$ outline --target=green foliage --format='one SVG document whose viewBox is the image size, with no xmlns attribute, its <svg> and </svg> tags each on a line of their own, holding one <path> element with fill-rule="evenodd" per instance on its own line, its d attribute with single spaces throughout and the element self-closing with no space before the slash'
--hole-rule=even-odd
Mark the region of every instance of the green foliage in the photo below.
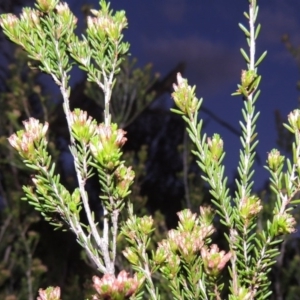
<svg viewBox="0 0 300 300">
<path fill-rule="evenodd" d="M 222 299 L 226 297 L 231 300 L 266 299 L 270 297 L 270 270 L 280 252 L 278 246 L 283 242 L 283 236 L 295 232 L 295 220 L 291 213 L 293 206 L 299 203 L 297 196 L 300 189 L 300 110 L 295 110 L 290 113 L 286 127 L 294 136 L 292 160 L 286 159 L 276 148 L 269 152 L 266 169 L 270 172 L 271 187 L 275 197 L 274 208 L 268 220 L 262 224 L 259 219 L 263 208 L 261 199 L 253 192 L 253 168 L 257 141 L 256 123 L 259 116 L 255 106 L 260 93 L 259 86 L 261 79 L 257 68 L 266 55 L 265 51 L 256 61 L 255 56 L 255 43 L 261 28 L 260 24 L 256 25 L 258 7 L 255 0 L 249 0 L 249 12 L 244 13 L 250 28 L 240 25 L 249 46 L 249 53 L 241 48 L 241 53 L 247 64 L 247 69 L 242 71 L 240 84 L 234 95 L 243 96 L 244 106 L 242 110 L 240 159 L 237 169 L 240 178 L 236 180 L 237 189 L 232 191 L 228 188 L 223 161 L 225 156 L 223 139 L 218 133 L 209 138 L 203 131 L 203 121 L 198 118 L 202 102 L 195 95 L 195 87 L 189 86 L 179 73 L 172 96 L 178 108 L 172 111 L 182 116 L 187 126 L 187 132 L 195 148 L 192 151 L 202 172 L 202 179 L 208 184 L 212 206 L 200 206 L 200 214 L 193 213 L 189 208 L 178 213 L 179 221 L 177 228 L 169 231 L 166 237 L 157 243 L 153 243 L 154 221 L 151 216 L 137 216 L 128 198 L 131 192 L 135 175 L 131 166 L 127 167 L 122 159 L 122 147 L 126 141 L 125 132 L 118 123 L 112 123 L 111 111 L 115 112 L 112 117 L 122 125 L 130 123 L 135 116 L 131 110 L 132 100 L 125 95 L 123 115 L 113 110 L 112 91 L 116 83 L 116 75 L 130 46 L 123 42 L 123 31 L 127 26 L 125 12 L 112 12 L 105 0 L 100 0 L 100 10 L 91 10 L 92 17 L 87 17 L 87 30 L 81 41 L 75 34 L 76 19 L 66 4 L 55 0 L 37 0 L 36 9 L 24 8 L 20 18 L 10 14 L 1 16 L 1 25 L 5 33 L 13 42 L 22 46 L 40 70 L 49 74 L 60 88 L 64 101 L 63 105 L 70 135 L 70 148 L 73 156 L 78 186 L 72 193 L 62 184 L 49 150 L 47 137 L 48 123 L 43 124 L 33 118 L 23 122 L 25 129 L 9 136 L 9 142 L 17 151 L 26 165 L 34 174 L 32 178 L 33 185 L 23 187 L 28 202 L 43 215 L 46 220 L 57 227 L 65 225 L 75 234 L 78 242 L 85 250 L 90 260 L 104 276 L 93 276 L 94 299 L 140 299 L 145 296 L 151 299 L 161 299 L 163 292 L 157 281 L 163 278 L 174 299 Z M 69 99 L 70 94 L 69 75 L 73 62 L 86 72 L 89 81 L 97 84 L 103 94 L 104 122 L 99 124 L 80 109 L 70 110 Z M 103 210 L 102 218 L 97 219 L 89 204 L 86 181 L 93 176 L 98 176 L 101 188 L 100 200 Z M 136 274 L 130 274 L 123 269 L 117 270 L 119 232 L 129 245 L 122 251 Z M 221 250 L 212 240 L 217 219 L 225 229 L 226 250 Z M 40 291 L 40 299 L 56 300 L 60 299 L 60 289 L 51 287 Z M 85 212 L 87 224 L 81 221 L 81 210 Z M 125 222 L 119 223 L 122 212 L 127 218 Z M 143 81 L 137 89 L 146 90 Z M 122 102 L 119 97 L 115 102 L 119 108 Z M 229 280 L 224 276 L 224 270 L 228 270 Z M 141 74 L 134 74 L 135 81 Z M 147 98 L 141 107 L 149 103 Z"/>
</svg>

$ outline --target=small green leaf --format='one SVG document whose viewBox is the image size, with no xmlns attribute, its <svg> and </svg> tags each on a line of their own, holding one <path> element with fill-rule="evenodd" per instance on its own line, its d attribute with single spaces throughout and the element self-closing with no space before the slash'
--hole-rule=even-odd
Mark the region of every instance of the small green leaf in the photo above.
<svg viewBox="0 0 300 300">
<path fill-rule="evenodd" d="M 256 62 L 255 65 L 256 68 L 262 61 L 266 56 L 267 55 L 267 51 L 265 51 L 259 58 Z"/>
<path fill-rule="evenodd" d="M 250 61 L 249 57 L 243 48 L 240 48 L 240 51 L 243 57 L 247 63 L 250 63 Z"/>
<path fill-rule="evenodd" d="M 254 18 L 253 23 L 257 22 L 256 21 L 259 9 L 259 7 L 255 5 L 254 14 Z"/>
<path fill-rule="evenodd" d="M 261 23 L 260 25 L 259 23 L 255 31 L 255 38 L 256 40 L 260 32 L 261 27 Z"/>
<path fill-rule="evenodd" d="M 248 30 L 243 24 L 239 23 L 238 25 L 243 32 L 244 32 L 247 37 L 251 36 L 250 35 L 250 32 Z"/>
<path fill-rule="evenodd" d="M 296 200 L 292 200 L 290 203 L 290 204 L 295 205 L 296 204 L 300 204 L 300 199 L 294 199 Z"/>
</svg>

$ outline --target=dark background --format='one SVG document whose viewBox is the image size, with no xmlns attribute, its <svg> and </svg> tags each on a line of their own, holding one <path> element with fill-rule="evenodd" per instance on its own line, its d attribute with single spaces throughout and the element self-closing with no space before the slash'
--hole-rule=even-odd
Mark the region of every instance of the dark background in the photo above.
<svg viewBox="0 0 300 300">
<path fill-rule="evenodd" d="M 128 18 L 129 27 L 125 34 L 125 38 L 131 45 L 130 52 L 132 57 L 138 58 L 138 64 L 142 66 L 149 62 L 153 64 L 153 70 L 164 76 L 180 62 L 186 63 L 186 70 L 184 76 L 188 78 L 190 84 L 197 86 L 197 97 L 204 97 L 204 106 L 215 113 L 219 117 L 238 130 L 241 117 L 242 102 L 239 97 L 232 97 L 231 93 L 235 91 L 240 79 L 241 70 L 247 68 L 239 51 L 240 47 L 248 51 L 246 41 L 242 32 L 238 27 L 238 23 L 248 26 L 247 22 L 242 13 L 248 10 L 247 1 L 220 1 L 172 0 L 159 1 L 119 0 L 111 0 L 111 7 L 117 10 L 124 9 Z M 298 107 L 296 83 L 298 79 L 299 71 L 294 59 L 286 49 L 281 39 L 284 34 L 288 34 L 295 45 L 300 45 L 300 2 L 296 0 L 271 0 L 258 2 L 260 8 L 258 21 L 262 26 L 261 33 L 257 41 L 257 58 L 267 49 L 268 55 L 260 66 L 258 73 L 262 75 L 261 87 L 262 92 L 256 108 L 261 112 L 257 125 L 259 143 L 258 150 L 261 164 L 256 165 L 255 188 L 260 190 L 268 176 L 268 172 L 263 168 L 268 152 L 276 146 L 277 135 L 274 116 L 275 110 L 279 110 L 284 119 L 293 109 Z M 219 132 L 224 139 L 226 155 L 225 162 L 228 178 L 233 179 L 238 161 L 240 144 L 239 137 L 229 131 L 206 114 L 201 113 L 207 124 L 205 129 L 209 136 Z M 87 1 L 67 1 L 80 17 L 80 7 Z M 170 94 L 161 97 L 156 105 L 171 106 Z M 98 8 L 98 1 L 90 1 L 94 7 Z M 83 23 L 83 19 L 79 18 L 79 29 Z M 73 83 L 78 79 L 75 75 Z"/>
</svg>

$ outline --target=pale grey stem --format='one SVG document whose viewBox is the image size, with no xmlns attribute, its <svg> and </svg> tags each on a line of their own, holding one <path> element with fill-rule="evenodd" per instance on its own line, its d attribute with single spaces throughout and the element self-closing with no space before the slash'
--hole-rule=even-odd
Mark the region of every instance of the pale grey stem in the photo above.
<svg viewBox="0 0 300 300">
<path fill-rule="evenodd" d="M 149 287 L 148 291 L 149 291 L 151 299 L 155 300 L 159 300 L 160 299 L 158 295 L 158 298 L 155 291 L 155 287 L 153 282 L 152 277 L 149 266 L 148 262 L 148 258 L 146 252 L 146 248 L 144 243 L 142 243 L 142 256 L 144 261 L 143 272 L 145 274 Z"/>
<path fill-rule="evenodd" d="M 96 242 L 97 246 L 101 248 L 102 253 L 104 257 L 105 262 L 109 261 L 109 256 L 108 249 L 104 246 L 100 236 L 97 229 L 95 222 L 94 222 L 88 200 L 88 196 L 85 189 L 85 180 L 82 176 L 81 173 L 79 160 L 75 145 L 75 140 L 72 135 L 71 128 L 71 115 L 70 117 L 71 112 L 69 106 L 69 100 L 66 86 L 61 85 L 61 92 L 63 96 L 64 102 L 64 108 L 66 116 L 70 134 L 71 144 L 74 145 L 74 153 L 73 154 L 76 173 L 79 188 L 83 204 L 87 217 L 88 221 L 92 234 L 92 235 Z"/>
<path fill-rule="evenodd" d="M 254 16 L 256 5 L 256 0 L 252 0 L 250 5 L 249 6 L 249 19 L 250 37 L 250 58 L 249 69 L 254 71 L 255 69 L 255 28 L 255 21 Z"/>
<path fill-rule="evenodd" d="M 111 122 L 110 105 L 111 98 L 112 92 L 113 79 L 115 74 L 116 67 L 118 59 L 118 53 L 116 52 L 114 56 L 114 59 L 112 63 L 112 69 L 110 73 L 107 78 L 106 73 L 104 67 L 102 67 L 102 75 L 104 79 L 104 89 L 103 87 L 104 96 L 105 108 L 104 112 L 105 126 L 109 126 Z M 118 46 L 118 42 L 116 45 L 116 50 Z"/>
<path fill-rule="evenodd" d="M 249 47 L 250 52 L 249 59 L 250 59 L 249 66 L 249 70 L 254 71 L 255 69 L 255 23 L 254 16 L 256 4 L 256 0 L 252 0 L 249 6 L 249 15 L 250 43 Z M 253 120 L 254 114 L 252 111 L 251 115 L 247 114 L 246 124 L 245 129 L 246 127 L 245 140 L 245 148 L 249 149 L 251 148 L 252 136 Z M 249 172 L 251 160 L 251 152 L 248 150 L 246 154 L 244 151 L 244 167 L 240 169 L 246 177 Z M 241 199 L 247 198 L 247 186 L 248 186 L 247 182 L 242 182 L 241 189 Z M 251 93 L 246 101 L 253 101 L 253 93 Z"/>
<path fill-rule="evenodd" d="M 185 195 L 186 203 L 187 208 L 191 209 L 192 208 L 191 205 L 190 194 L 188 180 L 188 134 L 186 130 L 184 132 L 183 147 L 183 151 L 182 155 L 183 159 L 183 179 Z"/>
<path fill-rule="evenodd" d="M 115 73 L 115 70 L 118 59 L 118 52 L 114 56 L 114 60 L 112 63 L 112 69 L 108 77 L 105 70 L 103 65 L 102 68 L 103 84 L 97 78 L 96 82 L 103 91 L 104 95 L 104 118 L 105 126 L 110 126 L 111 123 L 110 104 L 112 93 L 113 78 Z M 103 245 L 105 248 L 105 252 L 103 252 L 104 259 L 106 263 L 107 269 L 108 274 L 114 274 L 115 270 L 114 264 L 116 253 L 116 243 L 117 225 L 117 221 L 115 224 L 114 217 L 115 211 L 112 212 L 113 216 L 113 250 L 112 248 L 113 256 L 111 260 L 109 253 L 109 243 L 110 245 L 109 236 L 109 218 L 108 213 L 105 207 L 103 206 L 104 221 L 103 222 Z"/>
<path fill-rule="evenodd" d="M 245 144 L 244 151 L 244 159 L 243 157 L 244 164 L 243 168 L 240 169 L 242 173 L 243 171 L 244 177 L 241 181 L 241 200 L 249 196 L 247 195 L 248 185 L 248 177 L 251 166 L 251 158 L 252 154 L 250 150 L 251 149 L 252 137 L 253 126 L 254 110 L 249 114 L 248 110 L 245 119 L 246 124 L 245 125 L 246 131 L 244 135 Z M 250 59 L 248 68 L 251 72 L 255 70 L 255 20 L 254 16 L 256 7 L 256 0 L 252 0 L 249 6 L 249 26 L 250 34 L 249 41 L 250 39 L 249 48 L 250 53 L 249 58 Z M 243 253 L 246 269 L 248 269 L 248 263 L 250 258 L 248 256 L 248 244 L 245 239 L 247 235 L 247 229 L 244 225 L 244 237 L 242 245 L 243 249 Z M 250 101 L 252 104 L 254 91 L 248 97 L 246 101 Z M 256 295 L 256 288 L 251 291 Z M 242 205 L 242 201 L 240 201 L 240 205 Z"/>
<path fill-rule="evenodd" d="M 108 273 L 107 272 L 107 267 L 102 264 L 99 257 L 98 258 L 97 250 L 92 247 L 92 244 L 90 238 L 86 236 L 85 232 L 83 231 L 79 221 L 77 219 L 76 222 L 70 218 L 69 221 L 70 226 L 72 230 L 76 235 L 78 239 L 79 242 L 83 242 L 83 247 L 84 245 L 85 250 L 90 258 L 95 264 L 98 270 L 104 274 Z"/>
<path fill-rule="evenodd" d="M 282 273 L 277 271 L 275 275 L 275 285 L 274 283 L 276 294 L 276 299 L 279 300 L 283 300 L 282 281 L 281 274 Z M 276 265 L 279 271 L 280 270 L 283 268 L 284 261 L 283 263 L 287 242 L 287 240 L 284 240 L 280 247 L 280 254 L 277 259 Z"/>
<path fill-rule="evenodd" d="M 233 295 L 238 295 L 239 291 L 239 287 L 238 282 L 239 282 L 238 278 L 237 265 L 237 258 L 236 251 L 232 250 L 231 249 L 232 255 L 231 260 L 232 278 Z"/>
<path fill-rule="evenodd" d="M 112 216 L 112 223 L 113 227 L 112 238 L 112 261 L 113 265 L 114 265 L 116 258 L 117 241 L 118 231 L 118 225 L 119 209 L 118 211 L 117 209 L 113 211 Z"/>
<path fill-rule="evenodd" d="M 101 249 L 104 260 L 107 267 L 111 266 L 110 265 L 109 251 L 108 246 L 102 241 L 97 229 L 95 222 L 94 222 L 88 201 L 88 197 L 85 188 L 85 179 L 82 177 L 80 167 L 79 161 L 76 149 L 76 145 L 75 140 L 72 134 L 71 125 L 71 113 L 69 103 L 69 90 L 67 82 L 67 74 L 65 71 L 61 62 L 58 44 L 56 41 L 55 46 L 56 52 L 58 59 L 58 64 L 59 70 L 61 77 L 61 81 L 58 81 L 57 77 L 53 73 L 52 76 L 55 81 L 60 87 L 61 92 L 64 100 L 63 106 L 67 121 L 69 131 L 70 135 L 71 144 L 74 145 L 74 151 L 73 155 L 75 168 L 81 197 L 93 238 L 95 239 L 97 246 Z M 99 262 L 95 262 L 96 265 L 99 265 Z M 80 223 L 77 225 L 81 227 Z"/>
<path fill-rule="evenodd" d="M 250 296 L 249 300 L 255 300 L 256 298 L 257 290 L 259 287 L 259 277 L 261 274 L 263 266 L 262 264 L 264 259 L 266 259 L 269 255 L 266 253 L 269 246 L 272 241 L 272 240 L 269 236 L 260 252 L 260 258 L 257 263 L 256 265 L 255 272 L 252 278 L 250 289 L 251 296 Z"/>
<path fill-rule="evenodd" d="M 103 222 L 103 242 L 109 254 L 109 232 L 109 214 L 107 210 L 103 204 L 103 217 L 104 215 Z M 115 272 L 114 267 L 113 261 L 109 258 L 111 257 L 109 255 L 108 258 L 104 257 L 104 259 L 107 259 L 106 265 L 107 267 L 107 273 L 110 274 L 114 275 Z"/>
<path fill-rule="evenodd" d="M 70 226 L 72 231 L 76 234 L 78 241 L 83 242 L 83 245 L 87 253 L 90 258 L 95 264 L 97 268 L 98 269 L 105 274 L 107 271 L 106 272 L 106 267 L 102 264 L 100 258 L 94 253 L 97 253 L 97 249 L 94 249 L 91 242 L 90 237 L 87 237 L 86 233 L 84 232 L 76 214 L 73 214 L 70 218 L 70 213 L 65 205 L 64 200 L 61 196 L 55 183 L 53 181 L 51 185 L 54 193 L 59 200 L 62 206 L 65 211 L 61 210 L 61 208 L 57 206 L 57 210 L 59 214 L 65 216 Z"/>
<path fill-rule="evenodd" d="M 198 285 L 199 283 L 199 287 L 202 292 L 202 297 L 206 297 L 201 299 L 205 300 L 208 300 L 207 294 L 205 281 L 201 279 L 200 278 Z"/>
</svg>

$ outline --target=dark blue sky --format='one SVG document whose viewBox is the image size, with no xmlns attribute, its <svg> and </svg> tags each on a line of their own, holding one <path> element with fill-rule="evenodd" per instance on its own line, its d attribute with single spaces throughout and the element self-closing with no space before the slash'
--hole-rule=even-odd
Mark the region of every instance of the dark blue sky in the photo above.
<svg viewBox="0 0 300 300">
<path fill-rule="evenodd" d="M 184 76 L 188 78 L 189 82 L 196 85 L 197 97 L 204 97 L 204 105 L 235 128 L 239 129 L 240 112 L 243 102 L 239 97 L 232 97 L 231 93 L 236 90 L 236 86 L 240 79 L 241 70 L 247 68 L 238 50 L 242 47 L 247 51 L 247 46 L 242 32 L 238 27 L 239 22 L 247 25 L 243 12 L 248 10 L 248 0 L 217 0 L 213 1 L 187 0 L 142 1 L 138 0 L 111 0 L 111 7 L 115 9 L 125 9 L 128 18 L 129 27 L 125 34 L 125 38 L 131 45 L 130 53 L 133 57 L 137 57 L 141 66 L 150 62 L 153 64 L 153 70 L 164 76 L 181 61 L 186 62 L 186 71 Z M 258 151 L 263 165 L 267 156 L 267 152 L 276 146 L 277 135 L 276 131 L 274 113 L 277 108 L 285 118 L 298 104 L 298 92 L 295 88 L 299 73 L 296 62 L 287 51 L 281 41 L 281 36 L 286 33 L 290 35 L 292 42 L 300 46 L 300 0 L 275 0 L 257 1 L 260 7 L 259 18 L 262 28 L 261 33 L 257 41 L 257 55 L 261 54 L 264 50 L 268 50 L 268 55 L 259 68 L 259 72 L 262 76 L 261 93 L 257 106 L 261 113 L 257 126 L 260 141 Z M 225 161 L 227 173 L 231 178 L 237 166 L 240 145 L 239 138 L 204 114 L 201 114 L 207 123 L 206 131 L 210 135 L 217 132 L 224 138 L 226 155 Z M 261 164 L 256 170 L 257 188 L 261 187 L 268 174 Z M 73 1 L 68 2 L 79 16 L 81 4 L 87 1 Z M 94 8 L 98 8 L 98 1 L 88 1 L 94 3 Z"/>
</svg>

